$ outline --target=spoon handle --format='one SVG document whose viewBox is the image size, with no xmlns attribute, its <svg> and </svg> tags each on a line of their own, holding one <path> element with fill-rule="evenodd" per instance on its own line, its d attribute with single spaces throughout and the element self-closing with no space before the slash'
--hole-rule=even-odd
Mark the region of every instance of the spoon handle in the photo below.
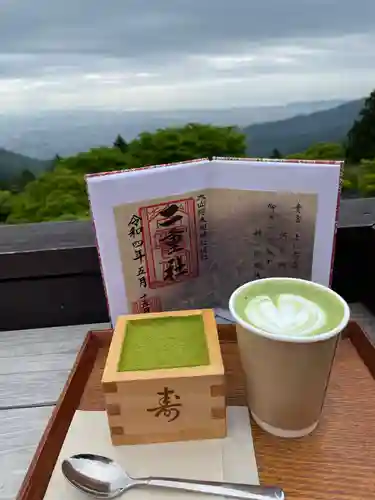
<svg viewBox="0 0 375 500">
<path fill-rule="evenodd" d="M 228 498 L 255 500 L 284 500 L 285 496 L 283 490 L 277 487 L 265 487 L 257 485 L 252 485 L 231 483 L 191 480 L 182 480 L 171 478 L 151 478 L 142 479 L 142 483 L 149 486 L 180 490 L 219 496 L 224 496 Z"/>
</svg>

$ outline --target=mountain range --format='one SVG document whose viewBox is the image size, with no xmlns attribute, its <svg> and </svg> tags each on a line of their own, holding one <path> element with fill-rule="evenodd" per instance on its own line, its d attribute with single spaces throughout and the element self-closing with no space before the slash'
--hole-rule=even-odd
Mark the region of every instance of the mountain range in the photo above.
<svg viewBox="0 0 375 500">
<path fill-rule="evenodd" d="M 111 145 L 119 132 L 127 140 L 131 140 L 144 130 L 153 131 L 158 128 L 170 126 L 181 126 L 189 122 L 211 123 L 217 125 L 235 125 L 242 129 L 246 136 L 249 156 L 269 156 L 275 147 L 284 155 L 301 152 L 313 143 L 322 142 L 337 142 L 343 140 L 363 105 L 363 98 L 347 102 L 339 101 L 327 101 L 294 103 L 284 106 L 268 106 L 207 110 L 186 110 L 151 112 L 82 111 L 52 112 L 29 116 L 19 115 L 8 116 L 0 115 L 0 179 L 16 176 L 26 169 L 36 174 L 46 169 L 54 155 L 66 156 L 95 147 Z"/>
<path fill-rule="evenodd" d="M 0 182 L 3 181 L 7 182 L 22 174 L 23 171 L 29 171 L 37 175 L 46 170 L 51 164 L 51 160 L 42 160 L 33 158 L 0 148 Z"/>
<path fill-rule="evenodd" d="M 345 138 L 349 130 L 358 116 L 364 104 L 364 99 L 359 99 L 342 104 L 331 109 L 320 111 L 305 115 L 300 115 L 283 120 L 251 125 L 243 129 L 247 139 L 248 152 L 252 156 L 269 156 L 273 149 L 278 149 L 282 155 L 288 155 L 301 152 L 307 149 L 311 144 L 322 142 L 342 142 Z"/>
</svg>

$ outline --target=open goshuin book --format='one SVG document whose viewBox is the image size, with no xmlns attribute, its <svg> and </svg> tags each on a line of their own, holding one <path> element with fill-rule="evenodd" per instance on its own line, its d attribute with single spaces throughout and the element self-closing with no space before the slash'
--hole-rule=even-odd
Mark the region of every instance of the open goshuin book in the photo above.
<svg viewBox="0 0 375 500">
<path fill-rule="evenodd" d="M 120 314 L 199 308 L 227 308 L 229 296 L 236 287 L 250 280 L 273 276 L 285 276 L 309 279 L 329 286 L 337 217 L 342 163 L 293 160 L 275 160 L 215 158 L 181 163 L 90 175 L 86 177 L 101 264 L 112 324 Z"/>
</svg>

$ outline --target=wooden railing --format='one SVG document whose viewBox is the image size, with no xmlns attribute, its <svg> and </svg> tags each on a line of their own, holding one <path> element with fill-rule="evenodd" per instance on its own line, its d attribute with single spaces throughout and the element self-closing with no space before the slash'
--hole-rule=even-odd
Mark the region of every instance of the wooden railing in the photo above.
<svg viewBox="0 0 375 500">
<path fill-rule="evenodd" d="M 91 223 L 81 221 L 32 224 L 9 226 L 0 226 L 0 330 L 11 330 L 108 321 L 108 314 L 100 271 L 93 230 Z M 350 302 L 362 301 L 371 311 L 375 312 L 375 293 L 373 289 L 375 280 L 375 198 L 367 199 L 342 200 L 339 226 L 337 234 L 336 253 L 332 287 Z"/>
</svg>

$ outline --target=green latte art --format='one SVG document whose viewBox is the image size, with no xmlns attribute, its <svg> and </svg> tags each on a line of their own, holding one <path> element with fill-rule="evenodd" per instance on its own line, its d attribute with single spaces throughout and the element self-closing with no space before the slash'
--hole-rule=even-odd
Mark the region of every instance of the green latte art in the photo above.
<svg viewBox="0 0 375 500">
<path fill-rule="evenodd" d="M 250 283 L 248 287 L 244 287 L 235 299 L 234 309 L 239 317 L 250 326 L 270 334 L 294 337 L 308 337 L 328 332 L 338 327 L 345 317 L 345 309 L 341 299 L 331 293 L 324 288 L 320 288 L 309 282 L 278 279 L 273 280 L 261 280 Z"/>
<path fill-rule="evenodd" d="M 290 294 L 281 294 L 273 298 L 265 295 L 255 297 L 249 300 L 244 312 L 249 322 L 256 327 L 267 332 L 280 335 L 301 336 L 308 336 L 313 335 L 320 331 L 327 323 L 327 317 L 325 311 L 317 304 L 301 296 Z"/>
</svg>

